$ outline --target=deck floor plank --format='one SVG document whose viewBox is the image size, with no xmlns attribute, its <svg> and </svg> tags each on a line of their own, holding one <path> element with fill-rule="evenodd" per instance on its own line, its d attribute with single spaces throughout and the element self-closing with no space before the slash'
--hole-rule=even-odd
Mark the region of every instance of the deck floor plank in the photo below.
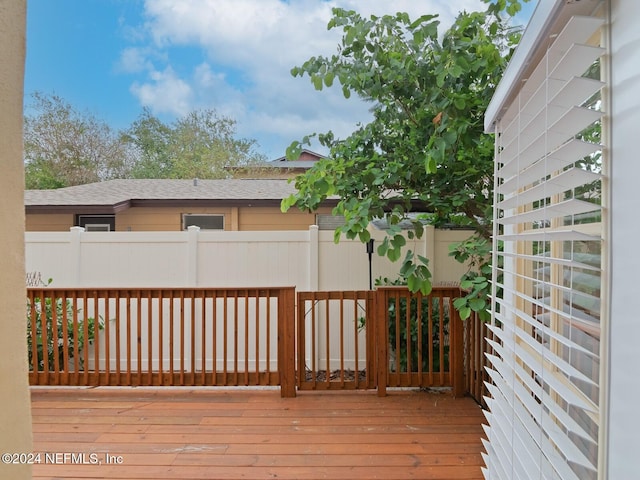
<svg viewBox="0 0 640 480">
<path fill-rule="evenodd" d="M 33 478 L 43 480 L 55 479 L 78 480 L 100 479 L 129 480 L 156 479 L 162 480 L 231 479 L 389 479 L 481 479 L 483 418 L 480 408 L 470 398 L 454 399 L 448 395 L 413 391 L 390 391 L 388 397 L 378 398 L 374 392 L 299 392 L 298 398 L 282 399 L 275 390 L 235 390 L 159 388 L 55 388 L 37 387 L 32 389 L 34 452 L 76 454 L 75 463 L 67 457 L 63 462 L 34 464 Z M 121 458 L 121 464 L 107 464 L 107 454 L 111 460 Z"/>
</svg>

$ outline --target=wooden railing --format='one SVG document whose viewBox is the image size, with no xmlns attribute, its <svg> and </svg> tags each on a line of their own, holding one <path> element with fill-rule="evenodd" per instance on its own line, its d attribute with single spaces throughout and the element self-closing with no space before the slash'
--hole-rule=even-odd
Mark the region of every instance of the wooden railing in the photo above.
<svg viewBox="0 0 640 480">
<path fill-rule="evenodd" d="M 238 289 L 216 288 L 71 289 L 29 288 L 27 299 L 27 326 L 31 384 L 105 386 L 111 385 L 150 386 L 280 386 L 282 396 L 295 396 L 297 390 L 356 389 L 376 389 L 384 396 L 388 387 L 450 387 L 457 396 L 469 393 L 481 404 L 484 396 L 486 327 L 476 316 L 461 322 L 452 300 L 460 296 L 459 288 L 435 287 L 429 296 L 411 293 L 404 287 L 381 287 L 374 291 L 328 292 L 298 292 L 296 321 L 295 288 L 287 287 Z"/>
<path fill-rule="evenodd" d="M 31 384 L 64 385 L 253 385 L 281 385 L 283 397 L 295 395 L 294 365 L 287 359 L 294 358 L 294 288 L 221 289 L 215 288 L 171 289 L 75 289 L 29 288 L 27 292 L 27 322 Z"/>
</svg>

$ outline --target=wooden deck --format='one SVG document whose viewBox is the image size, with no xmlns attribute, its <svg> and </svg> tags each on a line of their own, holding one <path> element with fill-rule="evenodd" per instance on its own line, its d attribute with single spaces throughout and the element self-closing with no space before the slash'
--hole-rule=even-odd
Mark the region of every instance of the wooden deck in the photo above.
<svg viewBox="0 0 640 480">
<path fill-rule="evenodd" d="M 450 395 L 415 391 L 389 391 L 388 397 L 378 397 L 375 392 L 358 391 L 340 392 L 299 392 L 297 398 L 280 398 L 279 390 L 102 387 L 96 388 L 67 388 L 33 387 L 32 392 L 34 452 L 41 452 L 41 463 L 33 467 L 34 479 L 209 479 L 387 479 L 481 479 L 482 422 L 484 418 L 478 405 L 469 398 L 453 399 Z"/>
</svg>

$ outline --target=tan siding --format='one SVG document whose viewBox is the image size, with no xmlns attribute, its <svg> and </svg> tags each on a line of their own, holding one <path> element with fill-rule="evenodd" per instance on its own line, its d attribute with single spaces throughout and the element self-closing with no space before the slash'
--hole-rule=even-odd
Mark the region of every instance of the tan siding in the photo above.
<svg viewBox="0 0 640 480">
<path fill-rule="evenodd" d="M 26 214 L 26 231 L 68 231 L 74 224 L 74 214 Z"/>
<path fill-rule="evenodd" d="M 282 213 L 279 207 L 241 207 L 239 210 L 239 230 L 243 231 L 268 230 L 307 230 L 309 226 L 315 224 L 315 214 L 320 213 L 326 214 L 331 212 L 331 208 L 323 208 L 314 213 L 301 212 L 295 208 L 286 213 Z"/>
<path fill-rule="evenodd" d="M 295 208 L 283 214 L 278 206 L 273 207 L 134 207 L 116 214 L 116 231 L 178 231 L 182 229 L 182 214 L 222 214 L 225 218 L 225 230 L 253 231 L 258 230 L 307 230 L 309 226 L 315 224 L 315 213 L 327 214 L 331 214 L 331 208 L 327 207 L 319 209 L 316 213 L 301 212 Z M 26 231 L 68 231 L 74 224 L 74 214 L 26 214 Z"/>
<path fill-rule="evenodd" d="M 182 214 L 221 214 L 225 216 L 225 230 L 232 230 L 232 221 L 231 208 L 184 207 L 186 208 L 174 207 L 160 208 L 134 207 L 116 215 L 116 231 L 178 231 L 182 229 Z"/>
</svg>

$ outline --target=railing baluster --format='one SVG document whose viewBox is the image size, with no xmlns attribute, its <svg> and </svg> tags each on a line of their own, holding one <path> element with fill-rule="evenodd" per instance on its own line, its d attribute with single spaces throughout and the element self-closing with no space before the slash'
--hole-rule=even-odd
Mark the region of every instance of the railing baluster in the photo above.
<svg viewBox="0 0 640 480">
<path fill-rule="evenodd" d="M 234 296 L 234 346 L 234 385 L 238 385 L 238 377 L 239 345 L 239 334 L 238 330 L 239 326 L 239 313 L 238 308 L 239 304 L 238 291 L 234 291 Z"/>
<path fill-rule="evenodd" d="M 244 371 L 244 382 L 245 386 L 249 384 L 249 307 L 250 309 L 249 300 L 249 292 L 248 289 L 245 293 L 244 302 L 245 317 L 244 334 L 244 362 L 245 366 Z"/>
<path fill-rule="evenodd" d="M 51 302 L 52 307 L 51 330 L 51 338 L 53 361 L 53 365 L 48 366 L 53 368 L 53 381 L 55 385 L 59 385 L 60 380 L 59 373 L 60 366 L 59 365 L 59 349 L 58 340 L 59 336 L 58 329 L 58 296 L 54 290 Z"/>
<path fill-rule="evenodd" d="M 142 302 L 141 291 L 137 289 L 136 294 L 136 343 L 137 365 L 137 381 L 136 386 L 142 385 Z"/>
<path fill-rule="evenodd" d="M 147 350 L 148 348 L 147 357 L 147 370 L 148 374 L 147 385 L 151 386 L 153 383 L 153 291 L 149 289 L 147 296 Z"/>
<path fill-rule="evenodd" d="M 255 329 L 254 327 L 255 335 L 255 350 L 254 354 L 255 364 L 256 384 L 260 384 L 260 367 L 259 369 L 260 361 L 260 301 L 259 303 L 260 295 L 260 291 L 256 289 L 255 294 Z"/>
<path fill-rule="evenodd" d="M 217 328 L 218 330 L 217 321 L 217 295 L 214 291 L 212 294 L 212 361 L 212 380 L 211 384 L 216 386 L 217 382 L 217 343 L 218 339 Z"/>
<path fill-rule="evenodd" d="M 227 386 L 228 378 L 227 374 L 228 372 L 228 292 L 226 289 L 223 294 L 223 384 Z"/>
<path fill-rule="evenodd" d="M 41 301 L 40 303 L 41 307 L 41 325 L 42 347 L 42 354 L 43 366 L 42 370 L 47 383 L 48 383 L 49 365 L 49 358 L 48 360 L 49 353 L 48 342 L 49 344 L 48 334 L 49 324 L 48 326 L 49 319 L 47 313 L 47 306 L 44 292 L 42 292 L 40 297 Z M 50 308 L 55 309 L 55 304 L 51 303 Z M 50 302 L 54 302 L 55 298 L 52 301 L 50 298 Z"/>
<path fill-rule="evenodd" d="M 353 307 L 353 312 L 354 328 L 353 332 L 354 338 L 354 378 L 355 388 L 358 389 L 359 387 L 360 367 L 359 369 L 359 346 L 358 323 L 358 309 L 360 297 L 360 292 L 356 292 L 358 293 L 354 296 Z"/>
<path fill-rule="evenodd" d="M 159 289 L 158 292 L 158 385 L 165 385 L 164 376 L 164 370 L 163 366 L 164 356 L 164 324 L 163 320 L 164 316 L 164 297 L 163 290 Z"/>
<path fill-rule="evenodd" d="M 132 358 L 132 341 L 131 337 L 132 333 L 132 318 L 131 295 L 128 291 L 125 298 L 126 306 L 126 343 L 127 365 L 126 377 L 127 379 L 127 385 L 132 385 L 132 374 L 131 370 Z"/>
<path fill-rule="evenodd" d="M 106 385 L 111 385 L 110 370 L 111 370 L 110 359 L 110 314 L 111 292 L 106 292 L 104 299 L 105 310 L 104 323 L 105 354 L 104 369 L 106 373 L 106 379 L 105 381 Z"/>
<path fill-rule="evenodd" d="M 190 377 L 190 384 L 195 386 L 196 366 L 196 353 L 195 349 L 196 343 L 195 339 L 196 335 L 195 315 L 196 305 L 196 295 L 194 290 L 190 290 L 190 303 L 190 349 L 191 365 L 189 377 Z"/>
<path fill-rule="evenodd" d="M 207 337 L 206 318 L 206 311 L 207 313 L 206 304 L 206 291 L 199 291 L 199 296 L 201 296 L 201 378 L 200 385 L 203 386 L 206 384 L 206 341 Z"/>
<path fill-rule="evenodd" d="M 270 341 L 271 337 L 271 290 L 268 290 L 266 300 L 266 365 L 267 377 L 266 381 L 269 386 L 272 382 L 271 377 L 271 343 Z"/>
<path fill-rule="evenodd" d="M 121 374 L 121 327 L 120 329 L 121 321 L 121 297 L 119 291 L 115 291 L 115 309 L 116 307 L 115 316 L 115 337 L 116 345 L 115 343 L 116 381 L 116 385 L 122 385 Z"/>
<path fill-rule="evenodd" d="M 429 345 L 429 385 L 433 385 L 434 358 L 433 357 L 433 328 L 434 324 L 433 311 L 433 304 L 434 296 L 430 296 L 428 299 L 429 305 L 429 320 L 428 324 L 429 334 L 429 342 L 426 344 Z"/>
<path fill-rule="evenodd" d="M 417 335 L 416 350 L 417 348 L 417 369 L 419 381 L 422 385 L 423 369 L 424 362 L 423 357 L 424 354 L 423 349 L 423 317 L 424 313 L 422 308 L 425 300 L 429 302 L 429 296 L 426 297 L 420 296 L 417 301 L 416 309 Z M 428 317 L 426 321 L 429 321 Z"/>
<path fill-rule="evenodd" d="M 100 383 L 100 348 L 99 346 L 101 334 L 100 327 L 100 323 L 99 296 L 97 291 L 92 291 L 93 301 L 93 327 L 94 337 L 93 341 L 94 351 L 94 368 L 92 374 L 91 374 L 94 379 L 94 385 L 99 387 Z M 90 319 L 86 319 L 87 323 Z"/>
<path fill-rule="evenodd" d="M 169 385 L 175 385 L 174 372 L 174 352 L 175 334 L 174 330 L 175 326 L 174 324 L 175 304 L 174 306 L 175 299 L 174 294 L 174 290 L 169 290 Z"/>
</svg>

